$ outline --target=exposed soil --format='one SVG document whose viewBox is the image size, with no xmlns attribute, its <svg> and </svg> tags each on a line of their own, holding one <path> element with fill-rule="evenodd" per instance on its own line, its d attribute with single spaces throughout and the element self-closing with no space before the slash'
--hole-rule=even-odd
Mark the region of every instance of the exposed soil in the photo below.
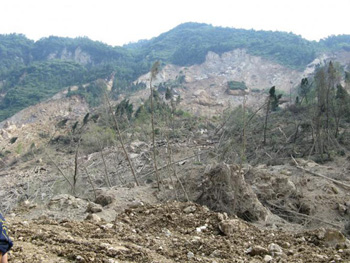
<svg viewBox="0 0 350 263">
<path fill-rule="evenodd" d="M 250 262 L 348 262 L 350 258 L 350 251 L 346 242 L 340 238 L 333 238 L 336 247 L 326 245 L 331 245 L 320 231 L 299 233 L 265 230 L 261 229 L 235 218 L 227 219 L 224 214 L 211 212 L 208 208 L 191 203 L 179 203 L 175 202 L 158 205 L 145 205 L 127 209 L 116 218 L 113 223 L 86 221 L 51 220 L 44 215 L 39 219 L 30 221 L 23 221 L 20 216 L 7 218 L 10 224 L 11 234 L 15 241 L 15 245 L 10 255 L 10 262 L 120 262 Z"/>
<path fill-rule="evenodd" d="M 76 98 L 62 98 L 50 102 L 44 102 L 12 117 L 10 122 L 0 124 L 0 147 L 4 155 L 0 161 L 0 210 L 5 214 L 10 225 L 10 235 L 16 244 L 10 254 L 10 262 L 350 262 L 350 246 L 347 238 L 350 234 L 350 157 L 343 156 L 323 165 L 297 158 L 298 168 L 292 159 L 279 163 L 267 154 L 265 162 L 254 167 L 247 165 L 241 167 L 215 163 L 218 160 L 213 157 L 218 138 L 211 138 L 208 131 L 212 125 L 193 119 L 189 123 L 183 122 L 180 136 L 171 140 L 174 165 L 168 168 L 168 148 L 165 140 L 157 140 L 160 176 L 164 180 L 161 191 L 158 191 L 152 163 L 152 146 L 144 130 L 133 133 L 127 130 L 124 133 L 129 154 L 135 168 L 141 186 L 136 187 L 124 154 L 115 141 L 102 149 L 83 148 L 93 142 L 85 138 L 77 158 L 78 169 L 75 191 L 72 191 L 76 143 L 71 137 L 71 127 L 78 118 L 81 120 L 88 110 L 84 102 Z M 226 107 L 211 104 L 216 93 L 228 100 L 224 85 L 237 70 L 220 75 L 220 70 L 211 76 L 202 79 L 187 79 L 187 84 L 195 88 L 186 90 L 187 101 L 181 102 L 192 107 L 194 101 L 201 102 L 195 108 L 199 111 L 206 109 L 205 114 L 209 115 Z M 210 88 L 211 81 L 217 83 L 218 79 L 224 84 Z M 205 92 L 196 89 L 205 82 L 207 86 Z M 251 102 L 261 99 L 260 95 L 251 95 Z M 182 183 L 190 201 L 197 203 L 186 202 L 186 197 L 181 185 Z M 242 102 L 239 96 L 233 96 L 236 104 Z M 64 121 L 70 124 L 60 128 L 58 124 Z M 106 188 L 106 176 L 113 187 Z M 179 72 L 171 71 L 174 79 Z M 91 132 L 88 135 L 93 138 L 96 134 Z M 219 58 L 212 57 L 212 64 Z M 196 71 L 200 75 L 208 72 Z"/>
</svg>

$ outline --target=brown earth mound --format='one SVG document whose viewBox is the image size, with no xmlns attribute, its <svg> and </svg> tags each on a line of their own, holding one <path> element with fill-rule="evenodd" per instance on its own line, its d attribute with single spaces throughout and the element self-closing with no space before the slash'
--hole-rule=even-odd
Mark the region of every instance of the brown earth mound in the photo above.
<svg viewBox="0 0 350 263">
<path fill-rule="evenodd" d="M 57 221 L 51 220 L 44 216 L 40 219 L 29 221 L 22 221 L 19 216 L 8 219 L 15 245 L 10 255 L 10 262 L 33 262 L 95 262 L 99 263 L 112 262 L 223 262 L 350 262 L 350 251 L 347 240 L 338 232 L 334 230 L 323 229 L 312 232 L 295 234 L 287 232 L 261 230 L 237 218 L 229 218 L 224 214 L 212 212 L 207 208 L 193 203 L 181 203 L 175 202 L 152 206 L 140 206 L 128 209 L 117 217 L 114 223 L 87 221 Z"/>
</svg>

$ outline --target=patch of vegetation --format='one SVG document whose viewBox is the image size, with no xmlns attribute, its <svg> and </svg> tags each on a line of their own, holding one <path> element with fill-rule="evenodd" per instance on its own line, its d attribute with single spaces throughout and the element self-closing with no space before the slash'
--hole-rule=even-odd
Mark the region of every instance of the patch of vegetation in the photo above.
<svg viewBox="0 0 350 263">
<path fill-rule="evenodd" d="M 228 81 L 227 83 L 229 90 L 246 90 L 247 88 L 246 84 L 244 82 L 232 81 Z"/>
<path fill-rule="evenodd" d="M 85 99 L 88 104 L 93 107 L 100 105 L 103 101 L 103 98 L 107 91 L 107 88 L 104 82 L 100 80 L 97 80 L 84 87 L 81 84 L 76 91 L 73 91 L 69 90 L 67 94 L 67 97 L 76 96 L 80 96 Z"/>
<path fill-rule="evenodd" d="M 10 139 L 10 143 L 13 144 L 17 141 L 18 137 L 13 137 Z"/>
</svg>

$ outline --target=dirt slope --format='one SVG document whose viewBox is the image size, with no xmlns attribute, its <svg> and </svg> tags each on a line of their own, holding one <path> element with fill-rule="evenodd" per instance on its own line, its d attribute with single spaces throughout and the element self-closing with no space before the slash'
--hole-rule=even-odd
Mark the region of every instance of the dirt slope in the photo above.
<svg viewBox="0 0 350 263">
<path fill-rule="evenodd" d="M 350 262 L 350 252 L 344 238 L 336 231 L 323 230 L 298 234 L 278 231 L 261 230 L 238 219 L 233 218 L 229 219 L 223 214 L 211 212 L 207 208 L 191 203 L 175 203 L 152 206 L 142 206 L 126 209 L 124 213 L 120 214 L 113 223 L 86 221 L 57 221 L 51 220 L 44 216 L 40 219 L 31 221 L 22 221 L 20 216 L 9 218 L 11 233 L 16 243 L 10 256 L 10 262 L 58 262 L 160 262 L 255 262 Z"/>
</svg>

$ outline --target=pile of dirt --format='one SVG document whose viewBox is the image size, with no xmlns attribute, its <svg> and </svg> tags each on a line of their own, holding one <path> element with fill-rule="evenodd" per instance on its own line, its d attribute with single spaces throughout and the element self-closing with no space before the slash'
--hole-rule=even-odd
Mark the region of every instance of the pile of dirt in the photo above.
<svg viewBox="0 0 350 263">
<path fill-rule="evenodd" d="M 235 165 L 231 165 L 219 164 L 208 172 L 206 180 L 202 186 L 201 184 L 201 189 L 202 193 L 196 202 L 206 206 L 215 211 L 227 212 L 229 214 L 236 214 L 240 217 L 248 221 L 266 221 L 269 211 L 261 204 L 256 195 L 251 188 L 245 181 L 244 176 L 244 171 Z"/>
<path fill-rule="evenodd" d="M 262 230 L 237 218 L 229 218 L 226 214 L 211 212 L 208 208 L 192 203 L 184 203 L 174 202 L 157 205 L 140 205 L 127 209 L 117 217 L 113 223 L 89 221 L 52 220 L 44 216 L 34 220 L 24 221 L 20 215 L 8 218 L 10 231 L 15 243 L 13 250 L 10 255 L 10 262 L 51 262 L 55 263 L 72 262 L 163 262 L 269 262 L 342 262 L 350 260 L 350 251 L 347 239 L 336 230 L 320 229 L 316 231 L 295 234 L 289 232 Z"/>
</svg>

